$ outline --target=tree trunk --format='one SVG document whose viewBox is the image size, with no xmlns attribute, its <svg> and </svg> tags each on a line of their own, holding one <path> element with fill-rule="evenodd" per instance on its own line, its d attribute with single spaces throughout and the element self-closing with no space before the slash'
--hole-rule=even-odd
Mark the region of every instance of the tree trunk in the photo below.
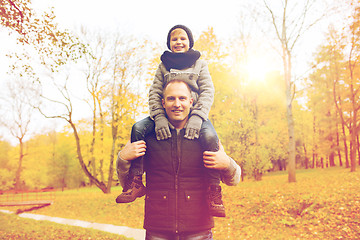
<svg viewBox="0 0 360 240">
<path fill-rule="evenodd" d="M 338 96 L 336 96 L 336 86 L 337 80 L 335 80 L 333 84 L 333 96 L 336 108 L 341 120 L 342 133 L 343 137 L 342 136 L 344 148 L 345 162 L 346 168 L 347 168 L 351 167 L 349 165 L 348 150 L 346 138 L 346 134 L 345 127 L 346 125 L 345 120 L 343 114 L 342 104 L 341 101 L 342 101 L 340 95 Z"/>
<path fill-rule="evenodd" d="M 112 137 L 113 141 L 112 142 L 112 146 L 110 156 L 109 171 L 108 178 L 107 193 L 110 193 L 111 191 L 112 182 L 114 169 L 113 166 L 113 161 L 114 163 L 116 145 L 118 130 L 118 117 L 113 116 L 112 119 Z M 114 106 L 115 107 L 116 103 Z M 117 112 L 116 110 L 115 113 Z"/>
<path fill-rule="evenodd" d="M 93 112 L 92 131 L 92 139 L 90 147 L 90 159 L 89 166 L 91 167 L 92 173 L 92 174 L 95 178 L 97 174 L 96 171 L 96 162 L 94 152 L 95 145 L 96 139 L 96 103 L 96 99 L 93 92 L 92 96 L 93 98 L 93 108 L 94 106 Z M 90 182 L 91 186 L 93 183 L 92 179 Z"/>
<path fill-rule="evenodd" d="M 303 142 L 303 146 L 305 158 L 305 169 L 308 169 L 308 165 L 309 159 L 308 159 L 306 147 L 304 143 Z"/>
<path fill-rule="evenodd" d="M 288 135 L 289 139 L 288 146 L 288 182 L 296 182 L 296 174 L 295 153 L 295 142 L 294 123 L 292 110 L 292 106 L 293 96 L 291 86 L 292 88 L 291 79 L 291 57 L 290 53 L 286 47 L 286 43 L 284 42 L 282 43 L 283 51 L 283 59 L 285 79 L 286 91 L 286 107 L 288 130 Z"/>
<path fill-rule="evenodd" d="M 75 139 L 76 140 L 77 152 L 79 162 L 81 166 L 81 167 L 88 178 L 95 183 L 95 185 L 103 191 L 103 193 L 107 193 L 107 189 L 105 184 L 104 183 L 99 181 L 90 173 L 85 164 L 83 158 L 81 151 L 80 139 L 77 132 L 76 127 L 70 118 L 69 120 L 67 120 L 71 126 L 73 130 Z"/>
<path fill-rule="evenodd" d="M 314 115 L 313 120 L 313 149 L 312 153 L 313 151 L 312 158 L 312 167 L 313 169 L 316 168 L 317 156 L 317 144 L 315 140 L 316 132 L 316 118 Z"/>
<path fill-rule="evenodd" d="M 109 173 L 108 178 L 107 193 L 110 193 L 111 191 L 112 182 L 113 178 L 113 173 L 114 171 L 113 164 L 115 156 L 116 139 L 117 138 L 113 139 L 111 152 L 110 157 Z"/>
<path fill-rule="evenodd" d="M 92 175 L 96 178 L 97 173 L 96 172 L 96 160 L 94 152 L 95 149 L 96 135 L 96 98 L 93 93 L 93 107 L 94 105 L 93 114 L 93 118 L 92 127 L 93 129 L 92 134 L 92 138 L 90 148 L 90 157 L 91 161 L 90 163 L 91 165 Z"/>
<path fill-rule="evenodd" d="M 330 128 L 329 131 L 329 135 L 327 140 L 331 143 L 330 150 L 331 151 L 328 157 L 327 166 L 328 168 L 328 164 L 330 167 L 334 167 L 335 165 L 335 152 L 334 150 L 335 146 L 333 136 L 333 132 Z M 331 118 L 331 112 L 329 109 L 327 116 L 330 118 Z"/>
<path fill-rule="evenodd" d="M 340 148 L 340 143 L 339 134 L 338 125 L 337 127 L 337 153 L 339 160 L 339 165 L 342 166 L 343 166 L 342 161 L 341 153 Z"/>
<path fill-rule="evenodd" d="M 335 163 L 335 159 L 334 161 L 335 156 L 334 152 L 331 152 L 329 156 L 329 163 L 330 167 L 332 167 L 336 166 Z"/>
<path fill-rule="evenodd" d="M 121 95 L 121 91 L 122 89 L 120 85 L 120 89 L 118 91 L 118 99 L 113 93 L 112 101 L 112 107 L 111 114 L 112 122 L 111 120 L 112 140 L 112 146 L 110 154 L 110 161 L 109 166 L 108 177 L 107 192 L 110 193 L 112 184 L 113 174 L 114 169 L 113 168 L 113 163 L 114 161 L 116 144 L 118 132 L 118 128 L 120 115 L 119 110 L 119 99 Z M 115 91 L 115 88 L 113 88 L 113 92 Z"/>
<path fill-rule="evenodd" d="M 261 181 L 262 179 L 262 174 L 258 169 L 254 169 L 253 173 L 255 181 Z"/>
<path fill-rule="evenodd" d="M 351 138 L 350 141 L 352 145 L 350 149 L 351 172 L 355 172 L 356 170 L 356 159 L 357 143 L 356 139 L 357 135 L 357 127 L 358 125 L 357 120 L 357 113 L 358 109 L 356 104 L 358 99 L 356 99 L 356 94 L 354 88 L 354 83 L 355 79 L 353 74 L 354 74 L 355 63 L 354 65 L 351 64 L 351 60 L 349 60 L 350 78 L 350 84 L 349 89 L 350 87 L 350 97 L 352 104 L 352 117 L 351 121 L 352 123 L 349 129 Z"/>
<path fill-rule="evenodd" d="M 356 152 L 357 146 L 356 141 L 356 137 L 354 132 L 357 131 L 354 128 L 354 127 L 352 127 L 351 134 L 351 138 L 350 143 L 351 141 L 350 154 L 350 166 L 351 172 L 355 172 L 356 170 Z M 354 124 L 352 124 L 352 126 L 356 125 Z"/>
<path fill-rule="evenodd" d="M 283 169 L 282 165 L 282 161 L 283 160 L 279 159 L 278 158 L 277 163 L 279 167 L 279 171 L 282 171 Z"/>
<path fill-rule="evenodd" d="M 352 146 L 350 150 L 351 170 L 351 172 L 355 172 L 356 170 L 356 166 L 357 140 L 357 112 L 356 107 L 355 100 L 354 96 L 352 96 L 353 114 L 351 132 L 351 140 Z M 353 91 L 352 92 L 353 94 Z"/>
<path fill-rule="evenodd" d="M 357 146 L 358 158 L 359 166 L 360 164 L 360 148 L 359 139 L 359 135 L 357 135 Z"/>
<path fill-rule="evenodd" d="M 15 181 L 15 188 L 16 190 L 20 190 L 22 187 L 21 178 L 22 166 L 24 154 L 23 151 L 23 143 L 22 138 L 18 138 L 19 142 L 19 148 L 20 146 L 19 153 L 19 158 L 18 167 L 16 172 Z"/>
<path fill-rule="evenodd" d="M 102 109 L 101 102 L 99 97 L 97 97 L 97 101 L 99 106 L 100 124 L 100 148 L 101 152 L 100 157 L 100 168 L 99 168 L 101 180 L 103 182 L 105 181 L 103 165 L 104 161 L 104 124 L 105 126 L 104 119 L 104 115 Z"/>
<path fill-rule="evenodd" d="M 345 126 L 346 125 L 342 124 L 343 140 L 344 148 L 345 160 L 345 164 L 346 168 L 349 168 L 350 166 L 349 160 L 349 156 L 347 144 L 346 137 Z"/>
</svg>

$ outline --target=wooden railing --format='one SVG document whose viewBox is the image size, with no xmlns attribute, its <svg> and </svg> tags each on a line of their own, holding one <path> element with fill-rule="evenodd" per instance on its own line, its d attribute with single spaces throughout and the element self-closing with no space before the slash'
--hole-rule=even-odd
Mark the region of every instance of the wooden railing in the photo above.
<svg viewBox="0 0 360 240">
<path fill-rule="evenodd" d="M 39 190 L 35 190 L 17 191 L 13 190 L 9 191 L 0 191 L 0 206 L 19 206 L 34 205 L 38 205 L 45 206 L 50 205 L 54 202 L 56 190 L 54 189 L 41 189 Z"/>
</svg>

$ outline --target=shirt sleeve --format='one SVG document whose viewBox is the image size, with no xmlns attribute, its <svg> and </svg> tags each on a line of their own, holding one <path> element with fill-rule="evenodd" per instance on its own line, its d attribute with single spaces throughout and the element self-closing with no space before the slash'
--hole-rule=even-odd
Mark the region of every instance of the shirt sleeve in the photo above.
<svg viewBox="0 0 360 240">
<path fill-rule="evenodd" d="M 221 171 L 221 178 L 222 182 L 229 186 L 233 186 L 237 185 L 240 181 L 241 173 L 241 169 L 239 165 L 231 158 L 230 159 L 230 164 L 228 168 L 224 170 Z M 123 159 L 120 157 L 120 153 L 119 151 L 116 163 L 116 169 L 119 181 L 121 186 L 124 187 L 129 171 L 131 164 L 131 162 Z"/>
<path fill-rule="evenodd" d="M 162 99 L 164 80 L 163 74 L 161 68 L 165 66 L 161 63 L 156 71 L 154 79 L 149 91 L 149 100 L 150 118 L 154 120 L 156 116 L 160 114 L 165 115 L 165 112 L 162 105 Z"/>
<path fill-rule="evenodd" d="M 221 178 L 222 182 L 229 186 L 233 186 L 237 185 L 240 181 L 241 173 L 241 169 L 239 165 L 231 158 L 230 159 L 230 166 L 226 169 L 221 171 Z"/>
<path fill-rule="evenodd" d="M 116 169 L 119 181 L 121 186 L 124 187 L 125 185 L 126 180 L 129 173 L 130 165 L 131 167 L 131 162 L 123 159 L 120 156 L 120 150 L 117 157 L 116 165 Z"/>
<path fill-rule="evenodd" d="M 212 104 L 213 104 L 215 91 L 211 76 L 208 68 L 208 64 L 204 61 L 201 61 L 201 69 L 199 74 L 199 78 L 197 82 L 197 84 L 199 88 L 199 96 L 195 105 L 193 106 L 191 114 L 193 115 L 194 114 L 200 116 L 203 120 L 207 120 Z"/>
</svg>

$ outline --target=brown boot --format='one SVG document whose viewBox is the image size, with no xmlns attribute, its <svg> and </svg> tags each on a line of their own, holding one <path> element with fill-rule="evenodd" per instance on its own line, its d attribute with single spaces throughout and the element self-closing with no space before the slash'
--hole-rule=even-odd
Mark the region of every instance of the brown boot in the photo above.
<svg viewBox="0 0 360 240">
<path fill-rule="evenodd" d="M 221 190 L 221 186 L 214 185 L 210 185 L 208 191 L 208 202 L 210 213 L 212 216 L 219 217 L 225 217 L 225 208 L 223 204 Z"/>
<path fill-rule="evenodd" d="M 119 203 L 128 203 L 133 202 L 136 198 L 141 197 L 145 195 L 145 187 L 142 182 L 142 176 L 134 176 L 128 180 L 124 188 L 122 193 L 116 198 L 116 202 Z"/>
</svg>

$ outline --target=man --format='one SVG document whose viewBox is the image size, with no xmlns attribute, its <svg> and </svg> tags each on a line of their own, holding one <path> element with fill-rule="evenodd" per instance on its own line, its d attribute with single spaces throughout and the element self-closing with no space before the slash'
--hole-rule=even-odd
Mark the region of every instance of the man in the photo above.
<svg viewBox="0 0 360 240">
<path fill-rule="evenodd" d="M 184 81 L 172 80 L 165 86 L 162 103 L 171 126 L 171 139 L 157 141 L 155 131 L 146 137 L 146 142 L 140 141 L 127 144 L 119 154 L 118 163 L 118 171 L 120 182 L 124 185 L 129 165 L 129 161 L 141 156 L 145 156 L 146 186 L 145 211 L 144 227 L 146 231 L 146 239 L 150 240 L 173 239 L 213 239 L 211 230 L 214 226 L 213 217 L 210 215 L 206 197 L 207 185 L 204 165 L 208 168 L 218 169 L 222 170 L 222 181 L 229 185 L 236 185 L 240 179 L 240 167 L 226 155 L 222 147 L 218 152 L 202 152 L 202 148 L 199 140 L 189 140 L 184 137 L 184 128 L 188 120 L 191 106 L 193 102 L 189 86 Z"/>
</svg>

